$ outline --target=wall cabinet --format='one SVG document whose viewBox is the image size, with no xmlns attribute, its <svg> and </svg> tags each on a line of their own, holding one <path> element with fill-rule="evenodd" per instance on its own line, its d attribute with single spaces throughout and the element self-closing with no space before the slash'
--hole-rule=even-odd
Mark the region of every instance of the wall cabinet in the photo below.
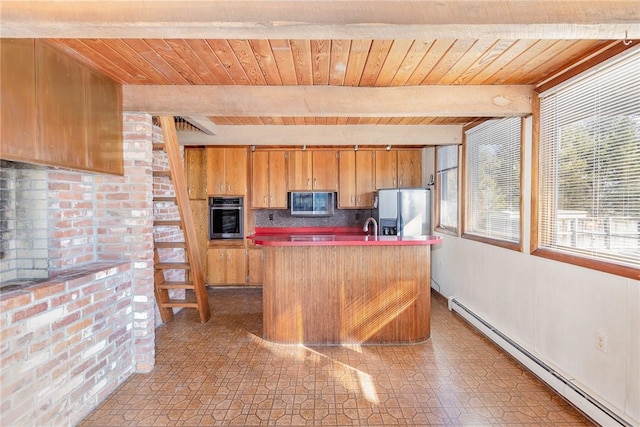
<svg viewBox="0 0 640 427">
<path fill-rule="evenodd" d="M 0 84 L 1 120 L 2 140 L 0 144 L 0 157 L 20 161 L 37 160 L 37 115 L 36 92 L 35 48 L 34 39 L 0 39 Z"/>
<path fill-rule="evenodd" d="M 397 151 L 376 150 L 375 153 L 375 189 L 377 190 L 383 188 L 393 188 L 397 187 Z"/>
<path fill-rule="evenodd" d="M 289 164 L 288 191 L 309 191 L 313 190 L 324 191 L 338 191 L 338 162 L 336 150 L 320 150 L 314 151 L 307 150 L 303 151 L 289 151 Z"/>
<path fill-rule="evenodd" d="M 254 151 L 252 155 L 252 207 L 257 209 L 262 208 L 287 209 L 287 186 L 286 151 Z"/>
<path fill-rule="evenodd" d="M 401 149 L 388 151 L 384 150 L 377 150 L 375 153 L 375 190 L 383 188 L 393 188 L 398 187 L 403 188 L 422 187 L 422 149 Z"/>
<path fill-rule="evenodd" d="M 207 147 L 206 151 L 207 171 L 207 191 L 208 195 L 245 195 L 247 192 L 247 167 L 248 163 L 246 147 L 234 147 L 230 148 L 216 147 Z"/>
<path fill-rule="evenodd" d="M 361 150 L 357 151 L 349 150 L 339 151 L 339 195 L 338 204 L 339 208 L 372 208 L 373 202 L 374 180 L 374 152 L 369 150 Z"/>
<path fill-rule="evenodd" d="M 405 188 L 423 187 L 422 178 L 422 149 L 408 149 L 406 150 L 398 150 L 397 155 L 397 161 L 398 187 Z"/>
<path fill-rule="evenodd" d="M 107 77 L 97 74 L 44 41 L 29 39 L 2 39 L 0 47 L 2 68 L 2 120 L 3 140 L 0 146 L 0 155 L 6 159 L 123 175 L 122 131 L 122 103 L 121 86 Z"/>
<path fill-rule="evenodd" d="M 207 254 L 208 261 L 207 264 L 207 283 L 211 285 L 222 285 L 245 284 L 247 279 L 247 261 L 246 250 L 243 248 L 209 248 Z"/>
</svg>

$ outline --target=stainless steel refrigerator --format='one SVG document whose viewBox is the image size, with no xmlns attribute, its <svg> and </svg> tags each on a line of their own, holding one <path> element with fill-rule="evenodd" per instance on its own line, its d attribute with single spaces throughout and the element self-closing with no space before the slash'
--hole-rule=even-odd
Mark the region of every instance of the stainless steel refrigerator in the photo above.
<svg viewBox="0 0 640 427">
<path fill-rule="evenodd" d="M 376 212 L 380 235 L 418 236 L 432 234 L 431 213 L 431 190 L 426 188 L 404 189 L 393 188 L 391 189 L 380 189 L 377 194 L 378 198 Z"/>
</svg>

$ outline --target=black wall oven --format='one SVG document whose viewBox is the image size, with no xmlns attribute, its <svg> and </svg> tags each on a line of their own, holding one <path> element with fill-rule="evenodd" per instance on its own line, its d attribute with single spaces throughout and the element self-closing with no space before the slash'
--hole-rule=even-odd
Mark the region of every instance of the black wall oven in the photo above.
<svg viewBox="0 0 640 427">
<path fill-rule="evenodd" d="M 209 239 L 244 239 L 244 234 L 243 220 L 244 216 L 244 201 L 243 197 L 209 197 Z"/>
</svg>

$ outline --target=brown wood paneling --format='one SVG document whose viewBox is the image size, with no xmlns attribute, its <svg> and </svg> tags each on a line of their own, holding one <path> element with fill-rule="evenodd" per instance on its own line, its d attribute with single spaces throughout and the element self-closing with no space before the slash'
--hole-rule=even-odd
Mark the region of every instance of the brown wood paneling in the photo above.
<svg viewBox="0 0 640 427">
<path fill-rule="evenodd" d="M 207 172 L 206 149 L 202 147 L 184 147 L 184 159 L 187 182 L 187 187 L 190 199 L 194 200 L 195 199 L 205 200 L 207 197 Z"/>
<path fill-rule="evenodd" d="M 248 284 L 256 285 L 257 284 L 262 284 L 263 280 L 263 252 L 261 248 L 256 249 L 251 249 L 247 250 L 248 274 Z"/>
<path fill-rule="evenodd" d="M 88 167 L 93 170 L 123 175 L 124 174 L 122 128 L 122 92 L 121 85 L 106 77 L 87 70 L 87 89 L 86 97 Z"/>
<path fill-rule="evenodd" d="M 38 123 L 40 134 L 39 152 L 37 158 L 46 159 L 50 164 L 68 166 L 72 165 L 82 168 L 87 168 L 87 138 L 85 126 L 86 120 L 85 97 L 85 67 L 46 43 L 36 40 L 36 90 L 38 102 Z"/>
<path fill-rule="evenodd" d="M 34 159 L 37 149 L 38 138 L 36 125 L 37 121 L 36 98 L 35 47 L 33 39 L 9 39 L 1 38 L 0 43 L 0 87 L 1 99 L 0 157 L 7 159 L 16 160 Z"/>
<path fill-rule="evenodd" d="M 264 247 L 263 316 L 263 335 L 265 339 L 280 343 L 298 344 L 375 343 L 407 343 L 423 341 L 430 336 L 430 246 L 302 246 L 298 247 Z"/>
</svg>

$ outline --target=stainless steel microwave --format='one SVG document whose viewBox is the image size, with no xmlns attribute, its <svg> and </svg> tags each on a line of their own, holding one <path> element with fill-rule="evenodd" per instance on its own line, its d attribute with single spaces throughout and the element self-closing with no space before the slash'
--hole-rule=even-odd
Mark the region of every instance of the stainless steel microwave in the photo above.
<svg viewBox="0 0 640 427">
<path fill-rule="evenodd" d="M 330 216 L 334 214 L 335 198 L 335 192 L 289 192 L 289 198 L 290 212 L 292 216 L 319 217 L 326 216 Z"/>
</svg>

